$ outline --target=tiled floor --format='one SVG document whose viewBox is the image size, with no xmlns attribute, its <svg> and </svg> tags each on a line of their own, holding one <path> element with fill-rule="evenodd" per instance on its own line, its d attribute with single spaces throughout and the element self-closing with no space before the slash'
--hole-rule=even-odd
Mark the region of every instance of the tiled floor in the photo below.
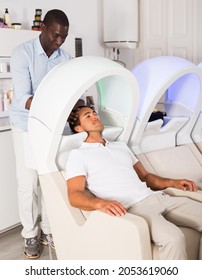
<svg viewBox="0 0 202 280">
<path fill-rule="evenodd" d="M 15 228 L 1 234 L 0 235 L 0 246 L 1 244 L 0 251 L 0 260 L 28 260 L 24 257 L 23 252 L 23 239 L 21 235 L 21 226 L 19 226 Z M 47 260 L 51 259 L 56 260 L 56 255 L 54 250 L 50 249 L 51 251 L 49 255 L 49 250 L 48 246 L 42 246 L 42 252 L 41 257 L 35 260 Z"/>
</svg>

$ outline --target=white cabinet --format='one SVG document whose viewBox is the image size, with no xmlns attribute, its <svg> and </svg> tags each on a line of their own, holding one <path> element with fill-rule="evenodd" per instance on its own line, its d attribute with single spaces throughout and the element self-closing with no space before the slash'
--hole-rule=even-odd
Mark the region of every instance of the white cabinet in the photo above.
<svg viewBox="0 0 202 280">
<path fill-rule="evenodd" d="M 19 224 L 20 222 L 18 211 L 17 186 L 15 159 L 14 151 L 11 132 L 10 124 L 8 116 L 8 111 L 5 104 L 0 104 L 0 167 L 0 223 L 0 233 L 5 231 Z M 12 80 L 11 82 L 10 65 L 10 59 L 8 56 L 0 57 L 0 94 L 2 98 L 4 98 L 4 94 L 8 92 L 11 87 Z M 3 100 L 0 100 L 2 102 Z"/>
<path fill-rule="evenodd" d="M 0 233 L 6 230 L 15 226 L 20 222 L 18 212 L 17 186 L 16 172 L 15 163 L 15 159 L 12 139 L 11 130 L 4 130 L 0 132 L 0 210 L 1 208 L 0 215 Z M 4 123 L 4 127 L 8 129 L 8 124 Z M 0 122 L 2 123 L 3 118 Z"/>
<path fill-rule="evenodd" d="M 4 104 L 3 100 L 5 94 L 8 99 L 8 94 L 10 92 L 11 92 L 12 87 L 12 83 L 10 69 L 10 57 L 2 57 L 0 54 L 0 118 L 3 117 L 8 117 L 8 105 Z M 7 102 L 10 100 L 7 100 L 6 104 Z"/>
<path fill-rule="evenodd" d="M 19 224 L 20 223 L 18 207 L 17 184 L 15 158 L 12 136 L 8 115 L 8 111 L 0 111 L 0 210 L 0 233 L 5 231 Z M 8 92 L 11 87 L 12 83 L 10 69 L 10 58 L 13 48 L 24 41 L 34 38 L 38 35 L 38 31 L 23 30 L 19 30 L 6 29 L 0 28 L 0 90 L 0 94 L 8 93 Z"/>
</svg>

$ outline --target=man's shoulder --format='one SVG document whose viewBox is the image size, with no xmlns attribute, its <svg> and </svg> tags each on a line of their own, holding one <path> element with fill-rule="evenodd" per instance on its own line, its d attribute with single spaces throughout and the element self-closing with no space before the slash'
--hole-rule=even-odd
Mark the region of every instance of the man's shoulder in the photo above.
<svg viewBox="0 0 202 280">
<path fill-rule="evenodd" d="M 69 151 L 71 152 L 68 152 L 72 155 L 77 155 L 81 154 L 81 152 L 82 148 L 80 147 L 76 148 L 75 148 Z"/>
<path fill-rule="evenodd" d="M 29 56 L 32 51 L 33 53 L 33 49 L 35 45 L 35 43 L 37 39 L 38 38 L 33 38 L 35 39 L 28 40 L 24 42 L 23 42 L 18 45 L 13 49 L 12 56 L 16 55 L 14 54 L 19 55 L 20 53 L 24 54 L 22 53 L 29 53 Z"/>
<path fill-rule="evenodd" d="M 23 42 L 16 46 L 15 49 L 17 49 L 22 48 L 22 49 L 26 47 L 30 47 L 34 45 L 36 40 L 38 40 L 38 37 L 31 39 Z"/>
<path fill-rule="evenodd" d="M 70 163 L 72 160 L 79 160 L 83 157 L 82 154 L 83 154 L 81 150 L 79 149 L 81 148 L 76 148 L 71 150 L 70 149 L 68 157 L 70 159 Z"/>
<path fill-rule="evenodd" d="M 65 50 L 64 50 L 61 46 L 58 50 L 60 56 L 64 57 L 68 60 L 71 59 L 71 55 Z"/>
</svg>

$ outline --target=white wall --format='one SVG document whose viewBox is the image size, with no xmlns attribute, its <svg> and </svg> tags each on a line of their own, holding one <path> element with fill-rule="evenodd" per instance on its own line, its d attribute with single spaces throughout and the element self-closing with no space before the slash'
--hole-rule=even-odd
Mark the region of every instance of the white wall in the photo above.
<svg viewBox="0 0 202 280">
<path fill-rule="evenodd" d="M 64 11 L 67 15 L 69 19 L 70 25 L 70 29 L 69 33 L 75 34 L 75 36 L 83 38 L 83 55 L 97 55 L 104 56 L 109 58 L 113 58 L 113 53 L 111 49 L 106 49 L 103 43 L 102 12 L 103 11 L 102 4 L 102 0 L 57 0 L 57 4 L 52 0 L 36 0 L 32 1 L 28 0 L 1 0 L 0 5 L 0 17 L 3 17 L 5 7 L 9 9 L 11 20 L 11 22 L 20 22 L 22 25 L 22 29 L 31 29 L 33 22 L 35 14 L 35 9 L 42 9 L 42 19 L 48 10 L 56 8 Z M 124 49 L 126 50 L 120 50 L 120 60 L 126 62 L 128 68 L 132 68 L 130 67 L 133 66 L 133 61 L 135 61 L 135 52 L 130 50 Z"/>
<path fill-rule="evenodd" d="M 46 12 L 51 9 L 60 9 L 64 11 L 67 15 L 69 19 L 70 24 L 70 28 L 69 33 L 75 34 L 75 36 L 83 38 L 83 55 L 99 55 L 104 56 L 104 51 L 102 41 L 102 1 L 98 0 L 55 0 L 57 1 L 49 0 L 36 0 L 32 1 L 26 0 L 1 0 L 0 5 L 0 17 L 3 17 L 4 12 L 4 8 L 8 8 L 10 13 L 11 22 L 20 22 L 23 29 L 31 29 L 33 22 L 35 14 L 35 9 L 42 9 L 42 19 Z"/>
<path fill-rule="evenodd" d="M 172 0 L 168 1 L 156 0 L 141 0 L 139 3 L 139 35 L 140 41 L 139 46 L 136 50 L 124 49 L 120 49 L 120 60 L 126 63 L 127 68 L 130 69 L 140 61 L 147 58 L 147 54 L 153 45 L 157 48 L 161 48 L 164 55 L 172 55 L 170 46 L 177 42 L 177 47 L 182 49 L 186 47 L 190 54 L 186 58 L 191 60 L 196 63 L 202 61 L 202 37 L 200 36 L 201 30 L 202 19 L 201 15 L 202 11 L 202 0 L 180 0 L 176 1 Z M 82 37 L 83 41 L 83 55 L 98 55 L 113 58 L 112 50 L 105 48 L 103 43 L 102 22 L 102 0 L 57 0 L 56 3 L 52 0 L 36 0 L 32 1 L 26 0 L 0 0 L 0 18 L 4 13 L 4 8 L 9 8 L 12 23 L 13 22 L 21 22 L 24 29 L 30 29 L 33 24 L 35 9 L 42 8 L 42 17 L 50 9 L 56 8 L 61 9 L 67 14 L 70 22 L 70 33 L 74 34 L 78 37 Z M 189 33 L 186 39 L 186 43 L 182 40 L 178 43 L 179 39 L 169 35 L 175 25 L 175 30 L 183 29 L 183 25 L 171 19 L 179 13 L 182 19 L 186 14 L 185 24 Z M 150 25 L 155 26 L 155 32 L 158 33 L 159 21 L 158 11 L 161 13 L 166 11 L 167 16 L 162 15 L 162 23 L 170 28 L 160 34 L 157 41 L 155 36 L 151 32 Z M 150 16 L 151 22 L 149 25 L 148 12 Z M 148 34 L 151 35 L 148 42 Z"/>
</svg>

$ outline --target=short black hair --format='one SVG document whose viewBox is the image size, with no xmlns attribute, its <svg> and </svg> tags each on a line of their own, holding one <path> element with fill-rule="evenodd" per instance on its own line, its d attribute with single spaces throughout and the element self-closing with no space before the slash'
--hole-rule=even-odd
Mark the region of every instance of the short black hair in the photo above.
<svg viewBox="0 0 202 280">
<path fill-rule="evenodd" d="M 78 116 L 74 121 L 70 120 L 72 121 L 69 121 L 69 125 L 72 132 L 74 133 L 78 133 L 75 129 L 76 126 L 80 125 L 80 121 Z M 72 110 L 71 115 L 72 113 L 75 114 L 81 109 L 84 108 L 91 108 L 90 106 L 82 105 L 83 106 L 78 106 L 77 108 Z"/>
<path fill-rule="evenodd" d="M 63 26 L 65 26 L 69 27 L 69 21 L 67 16 L 63 11 L 56 9 L 52 9 L 54 10 L 49 10 L 44 17 L 43 22 L 46 26 L 48 26 L 55 22 Z"/>
</svg>

